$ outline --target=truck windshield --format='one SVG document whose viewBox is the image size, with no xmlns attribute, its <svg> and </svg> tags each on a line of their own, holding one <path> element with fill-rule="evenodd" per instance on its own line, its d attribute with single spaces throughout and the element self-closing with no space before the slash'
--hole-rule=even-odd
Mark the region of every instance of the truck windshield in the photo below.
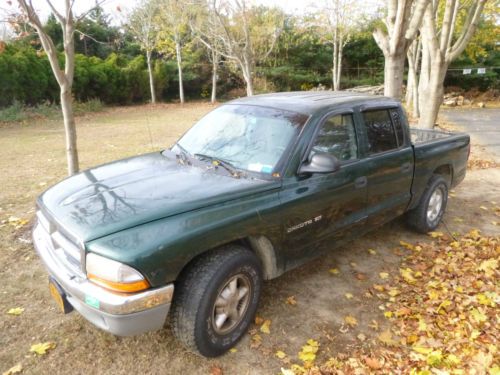
<svg viewBox="0 0 500 375">
<path fill-rule="evenodd" d="M 269 174 L 273 172 L 288 146 L 297 135 L 300 129 L 307 120 L 307 115 L 271 108 L 257 106 L 228 104 L 221 106 L 208 114 L 193 126 L 177 143 L 180 149 L 196 157 L 200 155 L 224 161 L 239 169 Z"/>
</svg>

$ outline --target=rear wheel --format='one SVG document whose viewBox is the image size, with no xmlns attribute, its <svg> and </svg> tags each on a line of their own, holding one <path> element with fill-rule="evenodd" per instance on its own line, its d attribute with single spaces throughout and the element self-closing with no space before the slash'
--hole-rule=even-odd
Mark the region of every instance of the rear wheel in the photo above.
<svg viewBox="0 0 500 375">
<path fill-rule="evenodd" d="M 426 189 L 421 198 L 419 205 L 414 209 L 408 212 L 407 217 L 407 222 L 411 227 L 419 232 L 424 233 L 435 230 L 439 224 L 444 214 L 446 208 L 448 195 L 448 185 L 446 180 L 440 175 L 434 175 L 430 180 Z"/>
<path fill-rule="evenodd" d="M 262 274 L 259 260 L 254 253 L 241 246 L 231 245 L 208 253 L 195 260 L 181 276 L 177 284 L 171 313 L 172 325 L 175 336 L 190 350 L 207 357 L 214 357 L 222 354 L 235 345 L 244 334 L 254 318 L 260 296 L 262 281 Z"/>
</svg>

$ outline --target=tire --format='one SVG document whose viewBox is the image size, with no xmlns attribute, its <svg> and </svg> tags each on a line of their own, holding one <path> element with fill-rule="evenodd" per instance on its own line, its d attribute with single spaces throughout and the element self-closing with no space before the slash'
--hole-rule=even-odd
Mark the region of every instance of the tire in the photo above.
<svg viewBox="0 0 500 375">
<path fill-rule="evenodd" d="M 440 222 L 444 214 L 446 208 L 448 196 L 448 185 L 446 180 L 440 175 L 433 175 L 430 180 L 425 191 L 422 196 L 420 201 L 417 207 L 408 212 L 407 217 L 407 222 L 411 228 L 421 233 L 427 233 L 436 229 Z M 434 199 L 441 200 L 440 204 L 436 205 L 436 201 L 430 201 Z"/>
<path fill-rule="evenodd" d="M 258 306 L 262 285 L 262 274 L 260 262 L 255 254 L 242 246 L 230 245 L 210 252 L 199 257 L 183 272 L 176 285 L 171 312 L 171 323 L 174 335 L 191 351 L 206 357 L 215 357 L 223 354 L 237 343 L 245 333 L 253 320 Z M 246 288 L 248 293 L 240 298 Z M 217 300 L 219 307 L 215 307 Z"/>
</svg>

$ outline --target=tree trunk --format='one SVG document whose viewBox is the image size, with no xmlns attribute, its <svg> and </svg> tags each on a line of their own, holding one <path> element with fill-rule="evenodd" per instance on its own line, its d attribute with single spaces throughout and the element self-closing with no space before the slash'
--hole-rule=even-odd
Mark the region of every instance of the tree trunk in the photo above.
<svg viewBox="0 0 500 375">
<path fill-rule="evenodd" d="M 217 81 L 217 74 L 219 58 L 217 51 L 213 50 L 212 51 L 212 86 L 211 99 L 211 103 L 215 103 L 216 101 Z"/>
<path fill-rule="evenodd" d="M 156 96 L 155 92 L 153 74 L 152 70 L 151 57 L 152 52 L 148 50 L 146 53 L 149 78 L 150 89 L 151 95 L 151 101 L 153 104 L 156 103 Z"/>
<path fill-rule="evenodd" d="M 79 172 L 79 163 L 77 145 L 77 136 L 72 104 L 71 86 L 61 86 L 60 91 L 60 98 L 65 130 L 66 153 L 68 169 L 68 174 L 72 175 Z"/>
<path fill-rule="evenodd" d="M 384 95 L 390 97 L 397 99 L 401 99 L 402 95 L 402 88 L 404 73 L 405 53 L 398 54 L 390 54 L 385 56 L 384 75 Z"/>
<path fill-rule="evenodd" d="M 184 93 L 183 86 L 182 67 L 182 63 L 181 48 L 180 44 L 177 40 L 176 43 L 176 53 L 178 72 L 179 86 L 179 90 L 180 102 L 184 104 Z"/>
<path fill-rule="evenodd" d="M 245 60 L 241 63 L 240 64 L 245 82 L 246 84 L 246 88 L 247 96 L 252 96 L 254 95 L 253 82 L 251 65 L 248 59 L 246 57 Z"/>
<path fill-rule="evenodd" d="M 409 68 L 408 73 L 408 79 L 406 97 L 406 103 L 408 108 L 412 107 L 412 117 L 416 118 L 420 117 L 419 105 L 418 84 L 419 79 L 418 74 L 419 64 L 422 47 L 420 40 L 415 40 L 410 47 L 407 53 L 408 64 Z"/>
<path fill-rule="evenodd" d="M 336 83 L 337 87 L 336 91 L 340 89 L 340 84 L 342 69 L 342 64 L 343 52 L 344 42 L 342 37 L 341 39 L 338 47 L 337 58 L 337 69 L 336 78 L 337 82 Z"/>
<path fill-rule="evenodd" d="M 338 57 L 337 51 L 338 47 L 338 43 L 335 35 L 334 39 L 335 39 L 333 43 L 333 59 L 332 78 L 332 87 L 334 91 L 338 91 L 337 69 Z"/>
<path fill-rule="evenodd" d="M 440 106 L 442 104 L 444 92 L 444 80 L 448 66 L 449 65 L 442 61 L 435 61 L 430 68 L 430 74 L 426 85 L 420 87 L 421 90 L 419 94 L 421 104 L 420 108 L 422 112 L 418 123 L 418 127 L 426 129 L 432 129 L 436 122 Z"/>
</svg>

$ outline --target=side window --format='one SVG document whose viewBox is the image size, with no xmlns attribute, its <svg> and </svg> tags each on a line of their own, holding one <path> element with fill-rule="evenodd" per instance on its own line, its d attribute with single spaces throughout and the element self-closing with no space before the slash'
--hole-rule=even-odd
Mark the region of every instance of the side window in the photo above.
<svg viewBox="0 0 500 375">
<path fill-rule="evenodd" d="M 398 148 L 396 136 L 388 110 L 385 109 L 381 110 L 376 110 L 363 112 L 364 123 L 366 128 L 369 147 L 369 153 L 372 154 L 378 153 Z"/>
<path fill-rule="evenodd" d="M 403 127 L 401 117 L 397 109 L 391 109 L 390 112 L 396 133 L 399 148 L 400 147 L 405 143 Z"/>
<path fill-rule="evenodd" d="M 353 118 L 352 114 L 343 114 L 341 115 L 336 115 L 329 118 L 324 122 L 314 142 L 311 153 L 313 154 L 319 152 L 329 153 L 336 157 L 338 160 L 343 161 L 352 160 L 357 158 L 357 144 Z"/>
</svg>

